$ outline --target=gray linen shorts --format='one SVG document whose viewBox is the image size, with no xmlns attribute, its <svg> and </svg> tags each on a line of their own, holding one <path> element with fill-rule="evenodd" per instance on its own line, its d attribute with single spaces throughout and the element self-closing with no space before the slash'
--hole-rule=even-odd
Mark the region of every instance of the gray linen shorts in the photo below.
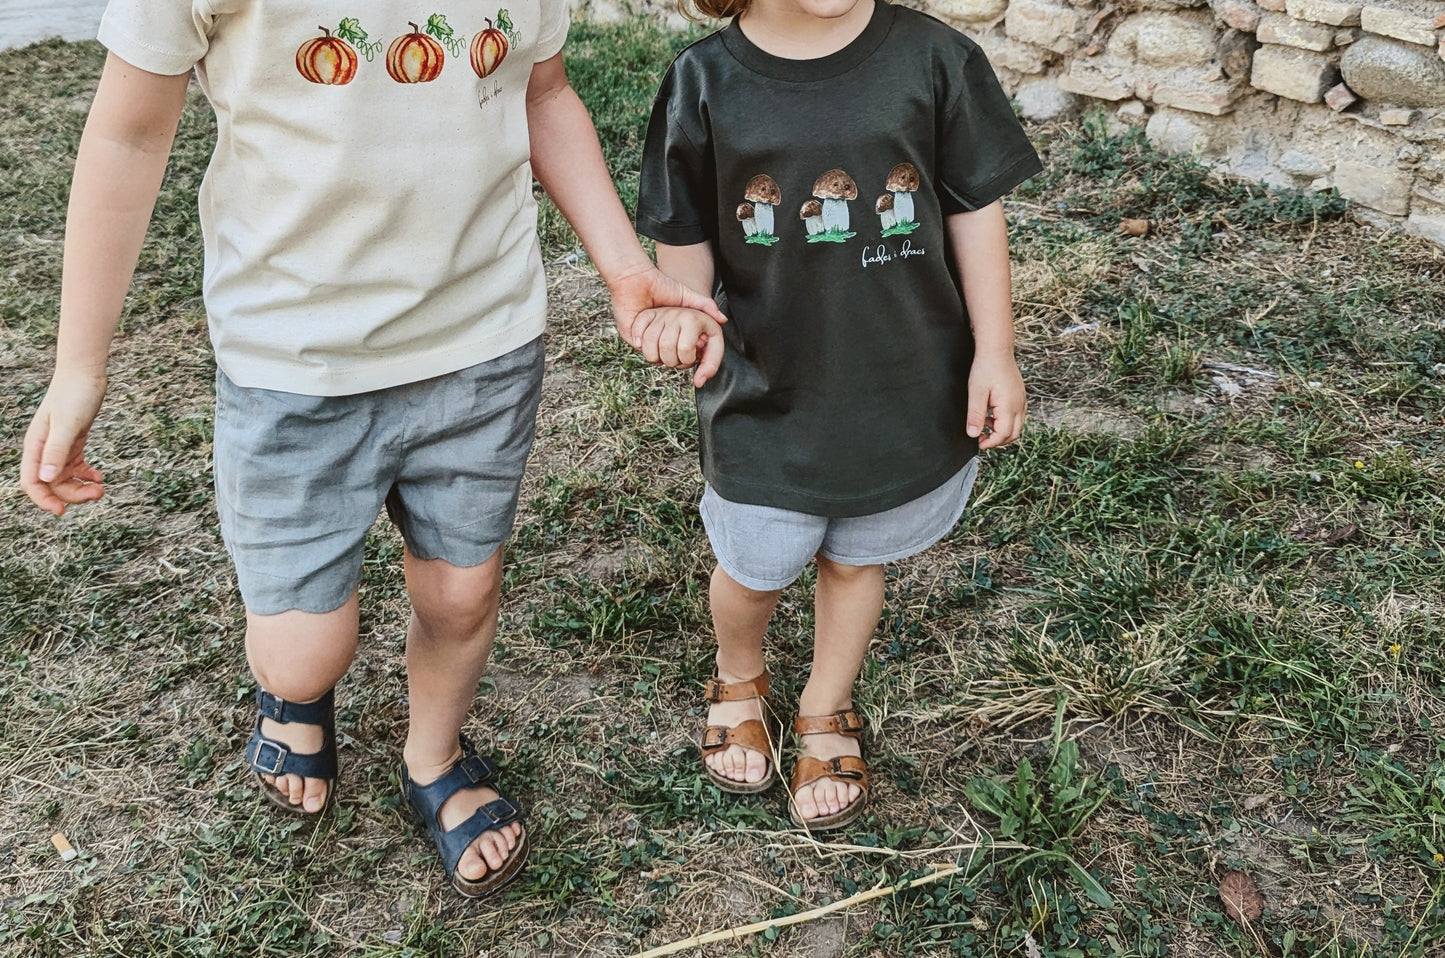
<svg viewBox="0 0 1445 958">
<path fill-rule="evenodd" d="M 218 370 L 213 454 L 217 505 L 223 538 L 236 570 L 243 601 L 250 612 L 266 616 L 294 609 L 321 614 L 342 606 L 360 583 L 366 536 L 384 505 L 413 555 L 466 567 L 487 561 L 511 533 L 523 471 L 533 442 L 544 360 L 541 338 L 499 358 L 433 379 L 355 395 L 322 397 L 240 387 Z"/>
<path fill-rule="evenodd" d="M 736 503 L 722 498 L 707 484 L 700 505 L 701 517 L 719 565 L 736 582 L 755 591 L 777 591 L 794 581 L 816 554 L 843 565 L 866 566 L 895 561 L 924 551 L 946 535 L 962 515 L 978 472 L 977 456 L 936 489 L 900 506 L 876 514 L 849 518 L 829 518 L 760 505 Z"/>
</svg>

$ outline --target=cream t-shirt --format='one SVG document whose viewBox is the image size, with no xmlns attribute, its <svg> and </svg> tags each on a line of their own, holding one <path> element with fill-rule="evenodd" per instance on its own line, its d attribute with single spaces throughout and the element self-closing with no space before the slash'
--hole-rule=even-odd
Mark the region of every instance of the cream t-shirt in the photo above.
<svg viewBox="0 0 1445 958">
<path fill-rule="evenodd" d="M 532 65 L 561 51 L 569 24 L 564 0 L 494 0 L 409 7 L 394 0 L 351 0 L 337 5 L 291 0 L 110 0 L 98 37 L 112 53 L 142 70 L 170 76 L 194 69 L 217 115 L 217 146 L 198 195 L 205 256 L 204 297 L 218 365 L 238 385 L 317 395 L 345 395 L 426 379 L 495 358 L 535 338 L 544 330 L 546 299 L 532 194 L 525 93 Z"/>
</svg>

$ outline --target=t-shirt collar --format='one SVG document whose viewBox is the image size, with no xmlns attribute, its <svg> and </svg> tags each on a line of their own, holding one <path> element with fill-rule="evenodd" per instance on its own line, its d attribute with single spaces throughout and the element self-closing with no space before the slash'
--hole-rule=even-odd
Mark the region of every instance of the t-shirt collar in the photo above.
<svg viewBox="0 0 1445 958">
<path fill-rule="evenodd" d="M 861 64 L 880 46 L 890 30 L 895 14 L 893 6 L 886 0 L 875 0 L 873 12 L 864 30 L 846 46 L 826 56 L 812 59 L 788 59 L 769 54 L 758 47 L 743 33 L 735 18 L 719 33 L 731 54 L 747 68 L 774 79 L 805 82 L 823 80 L 841 75 Z"/>
</svg>

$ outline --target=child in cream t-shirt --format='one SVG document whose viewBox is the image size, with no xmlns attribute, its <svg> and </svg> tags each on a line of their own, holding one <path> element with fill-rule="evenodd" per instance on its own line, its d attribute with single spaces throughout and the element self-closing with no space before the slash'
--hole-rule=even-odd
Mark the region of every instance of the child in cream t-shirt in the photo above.
<svg viewBox="0 0 1445 958">
<path fill-rule="evenodd" d="M 246 654 L 258 682 L 256 721 L 246 756 L 269 800 L 295 814 L 318 815 L 339 792 L 332 690 L 355 654 L 363 545 L 378 512 L 385 507 L 406 541 L 405 574 L 414 609 L 406 637 L 410 723 L 403 753 L 406 796 L 425 821 L 455 888 L 470 897 L 488 893 L 517 874 L 529 849 L 522 812 L 496 791 L 496 767 L 460 733 L 496 633 L 502 557 L 533 432 L 542 368 L 546 298 L 531 185 L 534 174 L 577 230 L 612 293 L 618 328 L 629 340 L 632 323 L 655 307 L 691 304 L 722 320 L 714 305 L 658 273 L 641 249 L 611 183 L 590 119 L 566 78 L 560 54 L 568 28 L 563 0 L 518 0 L 408 9 L 390 0 L 353 0 L 343 5 L 274 0 L 111 0 L 99 33 L 109 53 L 77 159 L 68 218 L 56 372 L 25 440 L 21 483 L 39 507 L 55 513 L 103 495 L 102 475 L 85 460 L 84 442 L 104 396 L 106 359 L 193 71 L 217 114 L 217 147 L 199 193 L 206 311 L 218 366 L 214 453 L 218 512 L 247 610 Z"/>
</svg>

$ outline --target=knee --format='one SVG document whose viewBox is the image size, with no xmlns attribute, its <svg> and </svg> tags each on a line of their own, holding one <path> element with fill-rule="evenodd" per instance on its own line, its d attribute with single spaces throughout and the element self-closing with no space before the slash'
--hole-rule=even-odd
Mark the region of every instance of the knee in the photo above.
<svg viewBox="0 0 1445 958">
<path fill-rule="evenodd" d="M 246 653 L 253 673 L 260 686 L 286 701 L 310 702 L 324 695 L 343 675 L 354 657 L 356 648 L 356 609 L 354 596 L 347 604 L 334 612 L 320 615 L 292 611 L 275 615 L 263 616 L 247 613 Z"/>
<path fill-rule="evenodd" d="M 816 557 L 819 579 L 826 579 L 845 585 L 855 583 L 866 582 L 882 578 L 884 566 L 880 565 L 849 565 L 832 560 L 820 553 Z"/>
<path fill-rule="evenodd" d="M 430 570 L 433 574 L 419 577 L 411 583 L 411 598 L 414 614 L 426 633 L 437 638 L 450 637 L 463 640 L 475 637 L 495 623 L 498 612 L 501 575 L 501 563 L 490 561 L 478 567 L 468 568 L 449 567 Z"/>
<path fill-rule="evenodd" d="M 711 586 L 715 594 L 722 592 L 735 596 L 738 600 L 755 605 L 765 605 L 776 601 L 781 593 L 781 590 L 760 591 L 741 584 L 731 577 L 719 564 L 713 571 Z"/>
</svg>

